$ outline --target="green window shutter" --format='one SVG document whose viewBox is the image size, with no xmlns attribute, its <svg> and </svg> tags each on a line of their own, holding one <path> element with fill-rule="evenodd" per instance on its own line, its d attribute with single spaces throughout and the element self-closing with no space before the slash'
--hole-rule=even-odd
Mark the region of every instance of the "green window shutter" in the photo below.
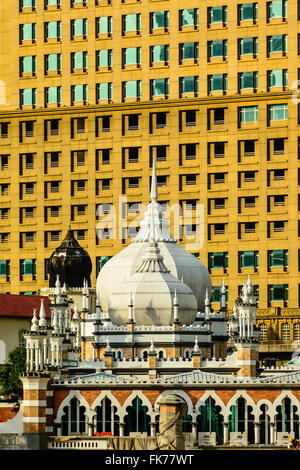
<svg viewBox="0 0 300 470">
<path fill-rule="evenodd" d="M 223 57 L 223 55 L 227 55 L 227 51 L 225 50 L 224 52 L 224 44 L 223 40 L 215 40 L 217 41 L 212 41 L 210 47 L 210 57 Z M 227 44 L 227 43 L 228 42 L 224 43 Z"/>
<path fill-rule="evenodd" d="M 287 36 L 285 35 L 274 35 L 276 36 L 271 36 L 269 42 L 269 52 L 286 52 L 287 50 Z"/>
<path fill-rule="evenodd" d="M 97 85 L 97 96 L 98 100 L 101 100 L 112 99 L 112 83 L 102 83 Z"/>
<path fill-rule="evenodd" d="M 168 88 L 169 80 L 167 79 L 154 79 L 152 82 L 152 92 L 153 96 L 165 95 L 168 94 Z"/>
<path fill-rule="evenodd" d="M 35 23 L 30 23 L 32 24 L 25 24 L 23 25 L 22 34 L 22 39 L 25 40 L 34 40 L 36 37 L 35 30 L 36 32 L 36 27 Z"/>
<path fill-rule="evenodd" d="M 74 97 L 74 101 L 86 101 L 88 98 L 88 92 L 87 85 L 75 85 L 73 89 Z"/>
<path fill-rule="evenodd" d="M 125 55 L 124 53 L 125 63 L 126 65 L 135 64 L 139 64 L 140 62 L 140 48 L 129 48 L 125 49 Z"/>
<path fill-rule="evenodd" d="M 219 252 L 216 252 L 211 254 L 211 267 L 217 269 L 226 267 L 225 262 L 225 256 L 224 258 L 225 253 L 223 252 L 217 253 Z"/>
<path fill-rule="evenodd" d="M 98 67 L 106 67 L 110 65 L 109 62 L 109 50 L 99 50 L 97 56 L 97 63 Z"/>
<path fill-rule="evenodd" d="M 167 45 L 156 45 L 158 46 L 153 46 L 152 51 L 152 62 L 161 62 L 163 61 L 168 62 L 169 58 L 169 46 Z"/>
<path fill-rule="evenodd" d="M 46 61 L 47 71 L 57 71 L 61 70 L 61 54 L 49 54 L 47 57 L 47 63 Z"/>
<path fill-rule="evenodd" d="M 225 82 L 224 77 L 228 78 L 222 74 L 216 74 L 211 76 L 210 77 L 210 91 L 221 91 L 226 90 Z"/>
<path fill-rule="evenodd" d="M 36 89 L 23 89 L 22 92 L 22 105 L 35 105 L 36 103 Z"/>
<path fill-rule="evenodd" d="M 48 104 L 55 103 L 60 103 L 61 101 L 61 87 L 48 87 L 47 90 L 47 102 Z"/>
<path fill-rule="evenodd" d="M 182 77 L 181 82 L 181 92 L 184 93 L 196 93 L 198 92 L 199 84 L 199 77 L 196 77 L 193 76 L 189 77 Z"/>
<path fill-rule="evenodd" d="M 58 38 L 62 35 L 60 34 L 61 28 L 61 22 L 57 22 L 56 21 L 52 22 L 49 22 L 47 25 L 47 38 L 49 39 L 54 38 Z"/>
<path fill-rule="evenodd" d="M 221 6 L 217 6 L 215 7 L 211 7 L 210 12 L 210 23 L 212 24 L 219 23 L 223 23 L 223 7 Z"/>
<path fill-rule="evenodd" d="M 125 31 L 139 31 L 140 29 L 140 14 L 129 14 L 125 16 Z"/>
<path fill-rule="evenodd" d="M 31 275 L 35 274 L 34 269 L 34 260 L 32 259 L 25 259 L 23 262 L 23 271 L 24 275 Z"/>
<path fill-rule="evenodd" d="M 198 25 L 198 9 L 184 9 L 183 11 L 182 9 L 181 24 L 183 26 L 191 26 Z"/>
<path fill-rule="evenodd" d="M 124 83 L 124 97 L 127 98 L 139 97 L 140 95 L 140 81 L 128 81 Z"/>
<path fill-rule="evenodd" d="M 36 56 L 26 56 L 22 58 L 22 72 L 25 73 L 35 73 L 36 71 Z"/>
<path fill-rule="evenodd" d="M 255 54 L 257 51 L 255 46 L 256 42 L 256 38 L 243 38 L 240 43 L 240 54 L 242 55 Z"/>
<path fill-rule="evenodd" d="M 155 29 L 160 28 L 164 28 L 168 26 L 168 24 L 166 24 L 166 17 L 165 12 L 154 12 L 152 16 L 152 28 Z"/>
<path fill-rule="evenodd" d="M 7 261 L 5 260 L 0 260 L 0 276 L 6 276 L 7 272 Z"/>
</svg>

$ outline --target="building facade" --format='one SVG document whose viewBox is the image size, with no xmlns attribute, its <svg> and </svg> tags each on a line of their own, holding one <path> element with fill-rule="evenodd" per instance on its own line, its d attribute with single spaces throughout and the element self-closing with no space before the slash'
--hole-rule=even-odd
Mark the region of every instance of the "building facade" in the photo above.
<svg viewBox="0 0 300 470">
<path fill-rule="evenodd" d="M 1 269 L 0 291 L 14 293 L 37 293 L 49 279 L 48 260 L 66 231 L 70 220 L 76 238 L 88 251 L 93 263 L 91 282 L 95 285 L 97 274 L 107 259 L 129 244 L 148 201 L 153 158 L 157 161 L 158 199 L 164 209 L 174 236 L 181 245 L 200 258 L 209 269 L 213 285 L 212 306 L 217 308 L 222 278 L 228 291 L 228 304 L 231 309 L 249 273 L 258 296 L 258 306 L 268 317 L 279 308 L 286 310 L 289 324 L 299 305 L 299 189 L 298 116 L 297 98 L 299 13 L 298 1 L 243 2 L 214 0 L 205 4 L 205 14 L 200 10 L 199 2 L 165 1 L 94 0 L 66 2 L 58 0 L 11 0 L 1 7 L 1 70 L 0 155 L 1 159 L 0 234 Z M 272 338 L 280 340 L 284 338 L 279 327 Z"/>
</svg>

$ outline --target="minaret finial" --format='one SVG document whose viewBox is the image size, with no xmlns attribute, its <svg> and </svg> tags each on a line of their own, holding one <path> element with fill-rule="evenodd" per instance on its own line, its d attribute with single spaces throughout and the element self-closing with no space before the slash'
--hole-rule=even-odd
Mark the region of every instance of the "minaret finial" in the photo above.
<svg viewBox="0 0 300 470">
<path fill-rule="evenodd" d="M 157 188 L 157 182 L 156 169 L 156 165 L 155 156 L 153 156 L 152 176 L 151 187 L 151 192 L 150 194 L 151 200 L 156 202 L 158 197 Z"/>
</svg>

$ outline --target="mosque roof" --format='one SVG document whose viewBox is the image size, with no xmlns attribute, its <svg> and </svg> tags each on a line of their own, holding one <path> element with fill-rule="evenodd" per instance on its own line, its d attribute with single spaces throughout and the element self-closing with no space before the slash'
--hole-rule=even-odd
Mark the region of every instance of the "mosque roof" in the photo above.
<svg viewBox="0 0 300 470">
<path fill-rule="evenodd" d="M 50 299 L 47 297 L 38 296 L 34 295 L 24 295 L 4 294 L 0 294 L 0 317 L 21 318 L 32 318 L 33 308 L 39 310 L 41 303 L 41 299 L 44 299 L 44 304 L 47 318 L 50 318 L 50 308 L 49 310 Z"/>
</svg>

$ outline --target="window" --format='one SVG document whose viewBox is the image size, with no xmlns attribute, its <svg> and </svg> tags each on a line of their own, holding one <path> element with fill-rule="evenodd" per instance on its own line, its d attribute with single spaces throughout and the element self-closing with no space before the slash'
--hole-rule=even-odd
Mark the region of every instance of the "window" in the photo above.
<svg viewBox="0 0 300 470">
<path fill-rule="evenodd" d="M 198 26 L 199 22 L 199 12 L 198 8 L 193 8 L 195 9 L 188 9 L 180 10 L 179 13 L 179 23 L 180 29 L 181 29 L 186 26 L 194 26 L 194 27 Z"/>
<path fill-rule="evenodd" d="M 241 251 L 243 252 L 239 252 L 239 264 L 241 268 L 255 268 L 259 267 L 259 252 L 257 251 Z"/>
<path fill-rule="evenodd" d="M 277 138 L 273 140 L 273 147 L 274 155 L 280 155 L 284 154 L 284 139 L 282 138 Z"/>
<path fill-rule="evenodd" d="M 21 259 L 20 262 L 20 272 L 21 276 L 26 275 L 36 275 L 36 260 L 34 259 Z"/>
<path fill-rule="evenodd" d="M 132 178 L 128 178 L 128 187 L 131 188 L 138 188 L 139 186 L 139 178 L 135 177 L 130 177 Z"/>
<path fill-rule="evenodd" d="M 268 252 L 269 266 L 270 267 L 287 267 L 288 265 L 288 250 L 271 250 Z"/>
<path fill-rule="evenodd" d="M 137 147 L 132 147 L 128 148 L 128 162 L 131 163 L 137 163 L 139 160 L 139 148 Z"/>
<path fill-rule="evenodd" d="M 199 45 L 198 41 L 193 43 L 185 43 L 179 44 L 179 59 L 180 63 L 184 60 L 198 60 L 199 56 Z"/>
<path fill-rule="evenodd" d="M 213 41 L 209 41 L 208 44 L 208 57 L 209 59 L 222 57 L 224 60 L 227 56 L 227 40 L 215 40 Z"/>
<path fill-rule="evenodd" d="M 269 296 L 269 300 L 272 301 L 284 301 L 288 300 L 288 285 L 284 284 L 282 285 L 270 285 L 268 286 Z"/>
<path fill-rule="evenodd" d="M 51 193 L 55 193 L 59 192 L 59 181 L 51 181 L 50 184 L 50 191 Z"/>
<path fill-rule="evenodd" d="M 225 154 L 225 142 L 216 142 L 213 144 L 214 148 L 214 157 L 217 158 L 224 158 Z"/>
<path fill-rule="evenodd" d="M 247 89 L 256 90 L 258 86 L 258 72 L 243 72 L 239 74 L 238 81 L 239 90 L 243 90 Z"/>
<path fill-rule="evenodd" d="M 36 24 L 34 23 L 29 23 L 27 24 L 21 24 L 20 27 L 20 42 L 27 41 L 35 41 L 36 39 Z"/>
<path fill-rule="evenodd" d="M 152 30 L 158 29 L 162 29 L 167 30 L 169 26 L 169 12 L 167 11 L 162 11 L 160 12 L 156 12 L 150 13 L 150 28 L 151 32 L 153 32 Z"/>
<path fill-rule="evenodd" d="M 268 54 L 272 53 L 276 53 L 280 52 L 285 53 L 287 52 L 288 43 L 288 39 L 287 35 L 275 35 L 273 36 L 268 36 L 267 39 L 267 50 Z"/>
<path fill-rule="evenodd" d="M 59 152 L 51 152 L 50 157 L 50 164 L 51 168 L 54 168 L 59 167 Z"/>
<path fill-rule="evenodd" d="M 180 94 L 190 93 L 194 93 L 195 94 L 199 92 L 199 77 L 197 76 L 192 76 L 188 77 L 180 77 L 179 82 Z"/>
<path fill-rule="evenodd" d="M 7 123 L 3 122 L 5 123 L 0 123 L 0 134 L 1 138 L 7 138 L 8 136 L 8 123 Z"/>
<path fill-rule="evenodd" d="M 87 51 L 78 51 L 80 52 L 75 52 L 71 54 L 71 64 L 72 72 L 77 69 L 84 70 L 86 70 L 88 66 L 88 55 Z"/>
<path fill-rule="evenodd" d="M 45 88 L 45 104 L 60 104 L 61 102 L 61 87 L 59 86 L 57 87 L 49 87 Z"/>
<path fill-rule="evenodd" d="M 258 52 L 258 38 L 256 37 L 249 37 L 251 38 L 246 38 L 238 39 L 238 50 L 239 56 L 250 55 L 251 55 L 255 56 Z"/>
<path fill-rule="evenodd" d="M 10 260 L 0 260 L 0 275 L 1 277 L 4 276 L 8 277 L 10 274 Z"/>
<path fill-rule="evenodd" d="M 220 23 L 224 25 L 227 23 L 227 6 L 217 6 L 213 7 L 209 7 L 208 10 L 208 23 L 209 25 L 220 24 Z"/>
<path fill-rule="evenodd" d="M 247 222 L 244 224 L 245 232 L 246 233 L 255 233 L 256 231 L 256 223 L 254 222 Z"/>
<path fill-rule="evenodd" d="M 96 34 L 97 36 L 103 34 L 109 35 L 112 33 L 113 29 L 113 25 L 112 16 L 107 16 L 109 17 L 100 17 L 96 18 Z"/>
<path fill-rule="evenodd" d="M 113 97 L 113 86 L 112 82 L 109 82 L 105 83 L 100 83 L 96 84 L 96 96 L 98 101 L 101 100 L 111 100 Z"/>
<path fill-rule="evenodd" d="M 85 191 L 85 181 L 83 180 L 78 180 L 77 183 L 77 191 Z"/>
<path fill-rule="evenodd" d="M 52 72 L 60 72 L 61 70 L 61 54 L 58 54 L 54 53 L 56 54 L 51 54 L 45 55 L 45 73 Z"/>
<path fill-rule="evenodd" d="M 238 6 L 238 12 L 239 22 L 252 20 L 254 22 L 257 20 L 258 16 L 258 3 L 245 3 L 247 4 L 242 4 Z"/>
<path fill-rule="evenodd" d="M 257 122 L 258 120 L 258 106 L 246 106 L 244 107 L 240 107 L 239 110 L 239 121 L 240 123 L 244 123 Z"/>
<path fill-rule="evenodd" d="M 269 105 L 268 108 L 268 117 L 270 121 L 277 120 L 287 120 L 288 118 L 288 104 L 275 104 L 273 105 Z"/>
<path fill-rule="evenodd" d="M 44 25 L 44 29 L 45 41 L 47 41 L 49 39 L 57 39 L 57 40 L 61 38 L 61 21 L 53 21 L 51 22 L 46 22 Z"/>
<path fill-rule="evenodd" d="M 159 62 L 163 62 L 167 64 L 169 60 L 169 45 L 157 45 L 155 46 L 151 46 L 150 50 L 151 64 Z"/>
<path fill-rule="evenodd" d="M 34 167 L 34 154 L 32 153 L 27 153 L 29 154 L 25 154 L 25 168 L 28 169 L 33 169 Z"/>
<path fill-rule="evenodd" d="M 73 85 L 72 87 L 71 85 L 71 90 L 72 102 L 85 101 L 87 101 L 88 97 L 88 85 Z"/>
<path fill-rule="evenodd" d="M 131 130 L 138 130 L 139 126 L 139 115 L 137 114 L 129 114 L 128 117 L 128 129 Z"/>
<path fill-rule="evenodd" d="M 137 13 L 139 14 L 133 14 L 123 15 L 122 18 L 123 29 L 123 33 L 129 32 L 133 32 L 139 33 L 141 29 L 141 14 Z"/>
<path fill-rule="evenodd" d="M 220 302 L 221 292 L 221 287 L 219 286 L 214 286 L 212 287 L 211 300 L 213 302 Z M 228 301 L 228 286 L 225 286 L 226 292 L 226 301 Z"/>
<path fill-rule="evenodd" d="M 87 35 L 88 28 L 87 19 L 79 18 L 81 19 L 77 19 L 71 20 L 71 38 L 73 39 L 77 37 L 86 37 Z"/>
<path fill-rule="evenodd" d="M 227 91 L 227 74 L 217 74 L 213 75 L 209 75 L 208 78 L 208 92 L 220 91 L 224 92 Z"/>
<path fill-rule="evenodd" d="M 209 253 L 209 265 L 210 269 L 224 269 L 228 268 L 228 252 L 212 252 L 214 253 Z"/>
<path fill-rule="evenodd" d="M 112 67 L 113 63 L 113 56 L 112 49 L 103 49 L 105 50 L 100 50 L 96 51 L 96 66 L 98 70 L 101 67 L 108 67 L 108 68 Z"/>
<path fill-rule="evenodd" d="M 167 78 L 165 79 L 154 79 L 150 81 L 151 91 L 151 96 L 162 96 L 160 95 L 168 96 L 169 92 L 169 79 Z"/>
<path fill-rule="evenodd" d="M 26 8 L 35 8 L 36 6 L 36 0 L 20 0 L 20 7 L 21 9 Z"/>
<path fill-rule="evenodd" d="M 287 0 L 277 0 L 273 1 L 267 2 L 267 14 L 268 20 L 276 18 L 281 18 L 285 19 L 287 16 L 288 9 L 287 4 Z"/>
<path fill-rule="evenodd" d="M 33 106 L 36 105 L 36 92 L 37 92 L 36 88 L 27 88 L 29 89 L 24 89 L 20 90 L 20 106 L 25 106 L 29 105 Z"/>
<path fill-rule="evenodd" d="M 135 65 L 139 66 L 141 63 L 141 47 L 135 47 L 131 48 L 127 48 L 122 50 L 122 52 L 123 66 L 128 65 Z"/>
<path fill-rule="evenodd" d="M 54 5 L 55 6 L 59 6 L 61 4 L 61 0 L 45 0 L 45 7 Z"/>
<path fill-rule="evenodd" d="M 139 80 L 135 81 L 131 81 L 123 82 L 122 85 L 123 93 L 123 97 L 124 99 L 129 98 L 140 98 L 141 94 L 141 81 Z"/>
<path fill-rule="evenodd" d="M 274 87 L 286 87 L 288 83 L 288 70 L 286 69 L 279 69 L 277 70 L 269 70 L 267 73 L 267 78 L 268 86 L 269 88 Z"/>
<path fill-rule="evenodd" d="M 36 56 L 27 56 L 23 57 L 20 57 L 20 74 L 21 76 L 25 73 L 35 74 L 36 72 Z"/>
</svg>

